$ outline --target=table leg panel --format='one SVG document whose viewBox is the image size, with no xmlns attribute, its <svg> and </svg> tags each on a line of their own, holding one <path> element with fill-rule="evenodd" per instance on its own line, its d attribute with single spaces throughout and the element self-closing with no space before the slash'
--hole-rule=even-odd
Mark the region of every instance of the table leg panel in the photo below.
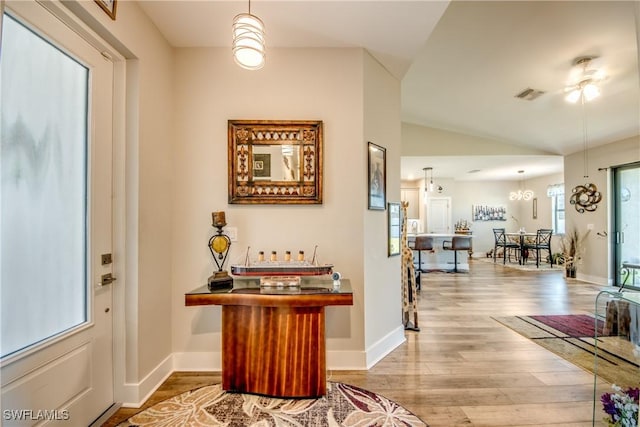
<svg viewBox="0 0 640 427">
<path fill-rule="evenodd" d="M 324 395 L 326 391 L 326 362 L 324 320 L 324 307 L 275 307 L 253 306 L 224 306 L 222 315 L 223 333 L 222 351 L 223 373 L 223 389 L 230 391 L 235 391 L 282 397 L 312 397 Z"/>
</svg>

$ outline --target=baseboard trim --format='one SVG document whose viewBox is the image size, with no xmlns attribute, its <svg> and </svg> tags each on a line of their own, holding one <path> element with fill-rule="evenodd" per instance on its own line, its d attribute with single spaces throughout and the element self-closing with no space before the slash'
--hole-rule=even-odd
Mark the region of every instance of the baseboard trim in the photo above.
<svg viewBox="0 0 640 427">
<path fill-rule="evenodd" d="M 148 374 L 138 383 L 125 383 L 122 388 L 123 396 L 116 396 L 116 400 L 123 402 L 121 407 L 136 408 L 141 407 L 146 401 L 157 389 L 174 371 L 173 354 L 170 354 L 161 362 Z"/>
<path fill-rule="evenodd" d="M 395 329 L 368 348 L 366 352 L 366 364 L 365 369 L 368 370 L 376 364 L 383 358 L 400 345 L 406 341 L 404 330 L 404 326 L 400 325 Z"/>
</svg>

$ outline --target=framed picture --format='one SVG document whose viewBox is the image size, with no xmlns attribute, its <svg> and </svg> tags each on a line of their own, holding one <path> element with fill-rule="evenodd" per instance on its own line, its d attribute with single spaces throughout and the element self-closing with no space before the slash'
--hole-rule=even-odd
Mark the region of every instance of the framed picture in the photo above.
<svg viewBox="0 0 640 427">
<path fill-rule="evenodd" d="M 532 213 L 532 217 L 533 219 L 537 219 L 537 198 L 533 198 L 532 201 L 533 210 Z"/>
<path fill-rule="evenodd" d="M 253 177 L 256 178 L 271 179 L 271 154 L 259 153 L 253 153 Z"/>
<path fill-rule="evenodd" d="M 481 221 L 507 221 L 507 217 L 506 208 L 502 206 L 476 205 L 472 205 L 472 219 L 474 222 Z"/>
<path fill-rule="evenodd" d="M 368 209 L 373 210 L 385 210 L 386 206 L 386 149 L 368 141 Z"/>
<path fill-rule="evenodd" d="M 117 0 L 95 0 L 96 3 L 109 15 L 112 20 L 116 20 L 116 12 Z"/>
<path fill-rule="evenodd" d="M 395 256 L 400 254 L 401 236 L 401 225 L 402 221 L 400 203 L 394 202 L 388 202 L 388 257 Z"/>
</svg>

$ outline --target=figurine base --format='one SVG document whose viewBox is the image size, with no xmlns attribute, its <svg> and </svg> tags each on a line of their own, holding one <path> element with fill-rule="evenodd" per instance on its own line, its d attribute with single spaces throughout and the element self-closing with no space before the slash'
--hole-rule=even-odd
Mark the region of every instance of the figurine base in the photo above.
<svg viewBox="0 0 640 427">
<path fill-rule="evenodd" d="M 233 278 L 227 275 L 214 274 L 208 278 L 208 286 L 209 290 L 233 289 Z"/>
</svg>

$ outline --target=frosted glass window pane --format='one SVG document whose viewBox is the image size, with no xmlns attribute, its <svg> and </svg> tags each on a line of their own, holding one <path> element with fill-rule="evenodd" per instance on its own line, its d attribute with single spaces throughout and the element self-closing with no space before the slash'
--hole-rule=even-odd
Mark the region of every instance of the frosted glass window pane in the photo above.
<svg viewBox="0 0 640 427">
<path fill-rule="evenodd" d="M 88 69 L 5 13 L 2 29 L 2 53 L 0 59 L 0 170 L 1 174 L 0 249 L 0 280 L 1 353 L 4 357 L 87 321 L 87 133 Z"/>
</svg>

